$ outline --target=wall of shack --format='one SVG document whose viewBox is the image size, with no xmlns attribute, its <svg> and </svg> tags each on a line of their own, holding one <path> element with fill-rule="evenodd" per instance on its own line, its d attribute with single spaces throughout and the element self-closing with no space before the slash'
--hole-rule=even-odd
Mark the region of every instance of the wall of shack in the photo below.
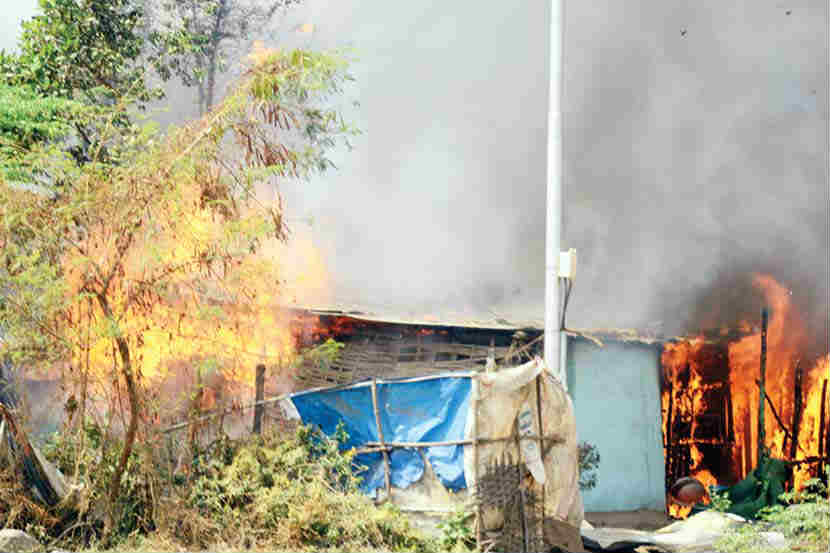
<svg viewBox="0 0 830 553">
<path fill-rule="evenodd" d="M 582 493 L 586 512 L 628 511 L 642 509 L 665 511 L 665 470 L 661 423 L 660 360 L 660 346 L 636 342 L 605 341 L 602 347 L 581 337 L 569 335 L 567 358 L 568 385 L 574 404 L 578 440 L 589 442 L 597 447 L 600 453 L 599 480 L 596 488 Z"/>
</svg>

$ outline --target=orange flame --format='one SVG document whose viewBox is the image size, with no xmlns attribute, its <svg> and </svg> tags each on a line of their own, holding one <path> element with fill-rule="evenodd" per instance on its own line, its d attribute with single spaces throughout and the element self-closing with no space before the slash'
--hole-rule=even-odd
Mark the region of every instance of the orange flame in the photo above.
<svg viewBox="0 0 830 553">
<path fill-rule="evenodd" d="M 209 210 L 194 208 L 199 198 L 190 198 L 190 209 L 159 220 L 164 227 L 156 236 L 135 239 L 138 245 L 128 251 L 123 271 L 114 278 L 110 288 L 114 311 L 123 315 L 118 323 L 121 332 L 130 339 L 131 359 L 136 372 L 147 386 L 174 377 L 181 377 L 184 373 L 206 375 L 218 373 L 225 379 L 248 387 L 253 384 L 256 364 L 284 367 L 296 353 L 296 337 L 292 332 L 293 317 L 280 308 L 287 303 L 324 298 L 329 290 L 328 272 L 322 256 L 308 237 L 299 236 L 284 244 L 274 240 L 264 243 L 256 255 L 249 255 L 234 265 L 233 271 L 222 274 L 181 275 L 169 279 L 165 297 L 124 308 L 132 290 L 158 267 L 190 262 L 202 244 L 216 242 L 220 228 Z M 99 381 L 107 380 L 117 362 L 110 332 L 92 328 L 88 360 L 83 350 L 74 362 L 75 366 L 89 366 L 90 375 Z M 101 320 L 95 321 L 96 303 L 76 300 L 82 287 L 83 272 L 76 258 L 66 257 L 64 264 L 69 284 L 65 293 L 77 304 L 72 316 L 78 324 L 79 343 L 83 343 L 86 324 L 102 326 Z M 106 226 L 90 229 L 88 244 L 89 258 L 107 259 L 116 249 Z"/>
<path fill-rule="evenodd" d="M 671 409 L 673 422 L 679 418 L 688 419 L 690 424 L 689 434 L 680 441 L 672 440 L 673 444 L 665 443 L 665 459 L 669 460 L 669 446 L 680 443 L 689 447 L 690 462 L 687 475 L 694 477 L 702 483 L 707 490 L 709 486 L 718 484 L 716 477 L 704 465 L 704 457 L 697 440 L 699 419 L 695 415 L 706 411 L 708 407 L 705 392 L 713 386 L 703 382 L 703 356 L 704 338 L 700 336 L 687 341 L 665 344 L 661 359 L 665 378 L 672 383 L 672 393 L 667 389 L 663 392 L 662 400 L 664 437 L 668 440 L 670 435 L 669 422 L 669 410 Z M 676 518 L 685 518 L 691 511 L 691 506 L 682 505 L 669 501 L 669 514 Z M 708 503 L 708 497 L 703 500 Z"/>
<path fill-rule="evenodd" d="M 666 344 L 662 356 L 662 365 L 667 386 L 663 393 L 663 429 L 666 440 L 666 458 L 669 463 L 670 447 L 679 443 L 671 433 L 668 416 L 672 414 L 673 426 L 678 416 L 690 418 L 687 441 L 680 445 L 688 445 L 689 457 L 685 475 L 696 477 L 706 486 L 717 484 L 719 479 L 732 481 L 745 477 L 758 463 L 758 433 L 761 332 L 748 321 L 739 324 L 739 330 L 753 333 L 728 344 L 728 379 L 730 404 L 706 405 L 706 390 L 723 383 L 710 383 L 701 376 L 711 369 L 702 337 L 682 342 Z M 753 283 L 763 294 L 770 310 L 767 338 L 767 356 L 764 387 L 781 423 L 777 419 L 768 403 L 765 407 L 765 444 L 773 457 L 789 459 L 796 402 L 794 391 L 797 366 L 800 362 L 803 369 L 801 386 L 802 411 L 798 431 L 798 448 L 794 457 L 800 459 L 817 456 L 819 452 L 820 419 L 822 386 L 830 370 L 830 353 L 813 362 L 813 366 L 805 366 L 809 360 L 800 358 L 810 339 L 809 329 L 793 304 L 791 292 L 770 276 L 754 274 Z M 708 412 L 721 414 L 728 422 L 729 437 L 733 437 L 730 466 L 706 466 L 700 447 L 703 441 L 696 438 L 702 418 Z M 793 484 L 797 489 L 810 475 L 810 464 L 802 464 L 795 467 Z M 686 516 L 691 508 L 673 504 L 669 509 L 673 516 Z"/>
<path fill-rule="evenodd" d="M 805 321 L 793 306 L 791 292 L 768 275 L 755 275 L 754 284 L 763 292 L 771 312 L 768 326 L 765 386 L 766 394 L 788 431 L 792 430 L 795 411 L 794 383 L 797 364 L 802 362 L 799 354 L 805 349 L 809 336 Z M 735 416 L 736 441 L 745 447 L 735 447 L 734 458 L 736 465 L 742 467 L 741 475 L 745 475 L 757 464 L 759 387 L 761 340 L 760 331 L 731 344 L 729 348 L 730 378 Z M 798 436 L 798 448 L 795 457 L 801 458 L 818 455 L 820 399 L 821 379 L 827 377 L 828 357 L 825 356 L 803 372 L 802 385 L 803 408 Z M 791 445 L 789 437 L 767 404 L 765 408 L 765 420 L 766 446 L 774 457 L 788 458 Z M 808 467 L 802 466 L 794 470 L 794 485 L 797 489 L 809 476 Z"/>
</svg>

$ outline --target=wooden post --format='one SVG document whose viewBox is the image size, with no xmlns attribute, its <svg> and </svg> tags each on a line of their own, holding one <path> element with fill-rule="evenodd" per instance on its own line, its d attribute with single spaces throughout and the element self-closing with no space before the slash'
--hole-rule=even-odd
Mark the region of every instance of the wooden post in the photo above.
<svg viewBox="0 0 830 553">
<path fill-rule="evenodd" d="M 725 422 L 725 432 L 724 441 L 730 444 L 734 445 L 735 436 L 734 431 L 733 409 L 731 395 L 731 387 L 728 383 L 725 385 L 724 402 L 724 410 L 726 419 Z"/>
<path fill-rule="evenodd" d="M 196 374 L 196 390 L 192 401 L 190 417 L 192 421 L 190 427 L 189 445 L 190 449 L 191 459 L 195 456 L 197 442 L 198 426 L 197 420 L 200 418 L 201 412 L 201 407 L 203 396 L 203 390 L 201 370 L 197 367 Z"/>
<path fill-rule="evenodd" d="M 491 337 L 489 346 L 488 351 L 486 363 L 486 372 L 491 372 L 495 370 L 495 347 L 494 338 Z"/>
<path fill-rule="evenodd" d="M 818 447 L 818 457 L 822 460 L 824 456 L 828 445 L 825 433 L 827 396 L 827 388 L 828 380 L 824 378 L 822 385 L 820 412 L 818 431 L 818 438 L 819 442 Z M 823 477 L 823 471 L 824 461 L 820 460 L 818 466 L 818 476 L 819 478 Z"/>
<path fill-rule="evenodd" d="M 480 485 L 478 472 L 479 456 L 479 440 L 478 425 L 479 403 L 479 392 L 480 394 L 478 375 L 474 373 L 471 378 L 471 398 L 472 408 L 471 437 L 473 441 L 472 448 L 473 458 L 472 477 L 474 484 L 473 492 L 476 511 L 476 530 L 477 550 L 482 551 L 483 535 L 483 518 L 481 498 L 478 495 L 478 489 Z"/>
<path fill-rule="evenodd" d="M 385 486 L 387 494 L 387 499 L 391 501 L 391 475 L 389 457 L 388 452 L 385 448 L 385 444 L 377 397 L 377 386 L 376 379 L 373 379 L 371 383 L 371 391 L 374 415 L 378 433 L 378 438 L 381 448 L 384 448 L 382 452 L 384 461 L 385 475 Z"/>
<path fill-rule="evenodd" d="M 536 398 L 538 421 L 538 431 L 539 441 L 540 457 L 544 467 L 545 455 L 544 436 L 542 410 L 541 393 L 541 380 L 542 376 L 540 373 L 536 378 Z M 542 484 L 541 489 L 542 511 L 542 523 L 543 525 L 546 514 L 546 505 L 545 488 L 546 484 Z M 546 482 L 548 477 L 546 474 Z"/>
<path fill-rule="evenodd" d="M 255 387 L 255 400 L 258 404 L 255 406 L 253 426 L 252 432 L 256 434 L 261 434 L 262 419 L 264 412 L 264 405 L 260 403 L 264 398 L 264 392 L 265 372 L 266 368 L 264 364 L 259 364 L 256 366 Z"/>
<path fill-rule="evenodd" d="M 730 457 L 734 459 L 737 454 L 738 458 L 739 468 L 740 466 L 740 456 L 741 452 L 740 445 L 736 443 L 734 428 L 734 419 L 733 406 L 731 396 L 731 385 L 727 382 L 725 386 L 725 405 L 726 425 L 727 425 L 725 441 L 728 444 Z M 736 481 L 740 479 L 738 474 L 734 474 Z M 734 462 L 729 465 L 733 467 L 735 466 Z M 740 467 L 737 472 L 740 473 Z"/>
<path fill-rule="evenodd" d="M 824 448 L 822 465 L 818 477 L 828 484 L 828 479 L 825 479 L 824 469 L 828 459 L 828 450 L 830 450 L 830 420 L 825 420 Z M 824 406 L 830 406 L 830 397 L 829 399 L 825 393 L 824 398 Z M 824 382 L 824 389 L 827 389 L 827 379 Z"/>
<path fill-rule="evenodd" d="M 523 485 L 523 475 L 524 471 L 522 465 L 522 455 L 518 424 L 518 417 L 514 422 L 514 431 L 515 444 L 517 448 L 517 472 L 518 476 L 517 487 L 520 499 L 520 513 L 523 537 L 522 553 L 527 553 L 528 541 L 526 502 Z"/>
<path fill-rule="evenodd" d="M 765 456 L 765 408 L 766 398 L 765 381 L 766 367 L 767 343 L 768 311 L 766 307 L 762 309 L 761 347 L 760 368 L 759 395 L 758 428 L 758 438 L 757 451 L 758 465 L 760 465 Z"/>
<path fill-rule="evenodd" d="M 675 476 L 674 449 L 672 445 L 673 408 L 673 381 L 669 378 L 666 380 L 668 388 L 668 407 L 665 436 L 665 460 L 667 472 L 666 479 L 666 490 L 668 490 L 676 479 Z"/>
<path fill-rule="evenodd" d="M 792 427 L 792 437 L 789 450 L 789 459 L 794 461 L 797 455 L 798 440 L 802 411 L 802 369 L 800 360 L 796 362 L 795 371 L 793 412 Z"/>
<path fill-rule="evenodd" d="M 751 416 L 748 408 L 744 412 L 744 434 L 743 453 L 744 464 L 743 467 L 744 471 L 741 476 L 742 478 L 749 474 L 754 469 L 752 453 L 753 450 L 752 445 L 752 435 Z"/>
</svg>

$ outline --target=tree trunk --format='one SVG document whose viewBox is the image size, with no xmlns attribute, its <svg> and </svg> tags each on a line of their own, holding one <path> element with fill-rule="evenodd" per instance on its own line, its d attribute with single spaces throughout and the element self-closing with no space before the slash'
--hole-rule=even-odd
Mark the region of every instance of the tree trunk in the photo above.
<svg viewBox="0 0 830 553">
<path fill-rule="evenodd" d="M 105 539 L 109 539 L 115 523 L 117 513 L 116 504 L 120 491 L 122 477 L 133 449 L 138 426 L 139 406 L 138 394 L 133 373 L 129 345 L 125 337 L 118 334 L 114 339 L 117 346 L 121 363 L 121 372 L 127 387 L 130 409 L 130 417 L 121 456 L 111 479 L 109 490 L 109 506 L 107 519 L 105 523 L 104 533 Z M 98 294 L 97 299 L 106 317 L 113 321 L 114 317 L 105 296 Z"/>
<path fill-rule="evenodd" d="M 85 422 L 87 406 L 88 385 L 90 361 L 90 333 L 92 310 L 92 300 L 90 297 L 87 302 L 87 328 L 85 345 L 84 350 L 85 358 L 82 369 L 81 382 L 81 397 L 79 413 L 79 420 L 77 427 L 79 434 L 79 441 L 78 454 L 76 458 L 75 473 L 75 484 L 79 478 L 81 458 L 86 446 L 86 429 Z"/>
<path fill-rule="evenodd" d="M 205 113 L 209 112 L 213 107 L 215 83 L 216 65 L 215 53 L 210 57 L 209 61 L 206 92 L 205 107 Z"/>
<path fill-rule="evenodd" d="M 210 40 L 210 47 L 207 58 L 207 76 L 206 99 L 206 105 L 205 114 L 212 109 L 214 101 L 214 97 L 217 67 L 219 62 L 219 49 L 226 17 L 228 10 L 227 3 L 223 0 L 219 2 L 219 6 L 215 13 L 215 17 Z"/>
<path fill-rule="evenodd" d="M 202 116 L 206 113 L 205 95 L 205 84 L 201 78 L 198 83 L 198 97 L 199 115 Z"/>
</svg>

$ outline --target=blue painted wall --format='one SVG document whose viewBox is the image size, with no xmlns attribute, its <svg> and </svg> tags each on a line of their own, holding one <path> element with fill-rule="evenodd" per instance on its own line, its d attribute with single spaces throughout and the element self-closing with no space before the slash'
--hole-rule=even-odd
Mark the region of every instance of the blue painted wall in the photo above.
<svg viewBox="0 0 830 553">
<path fill-rule="evenodd" d="M 592 490 L 582 493 L 586 512 L 624 511 L 642 509 L 665 510 L 665 474 L 662 441 L 659 375 L 659 348 L 653 345 L 606 341 L 603 348 L 580 337 L 568 337 L 567 364 L 568 387 L 573 398 L 579 442 L 586 441 L 598 447 L 601 458 L 598 485 Z"/>
</svg>

